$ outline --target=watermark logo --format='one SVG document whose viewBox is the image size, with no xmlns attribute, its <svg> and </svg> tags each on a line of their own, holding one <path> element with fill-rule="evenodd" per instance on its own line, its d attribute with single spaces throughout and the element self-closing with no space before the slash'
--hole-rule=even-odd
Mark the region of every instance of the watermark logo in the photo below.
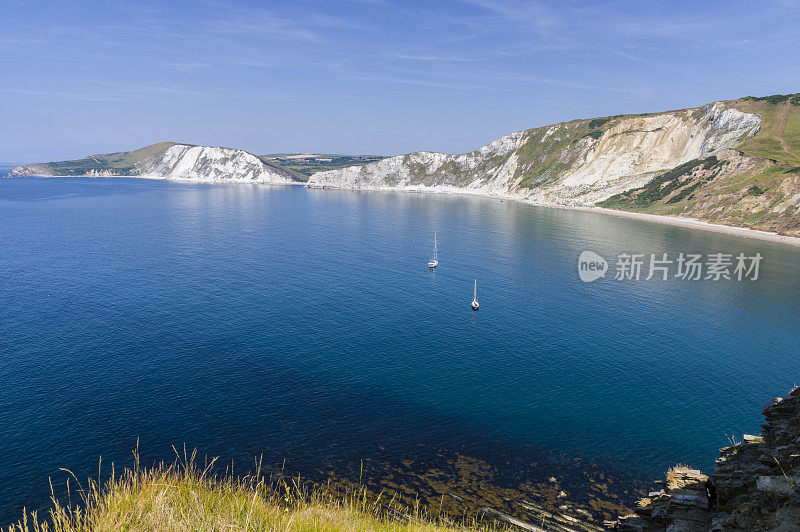
<svg viewBox="0 0 800 532">
<path fill-rule="evenodd" d="M 762 257 L 760 253 L 750 256 L 740 253 L 714 253 L 706 255 L 680 253 L 676 256 L 670 257 L 667 253 L 655 254 L 641 254 L 621 253 L 616 258 L 614 279 L 619 281 L 656 279 L 664 281 L 671 279 L 684 280 L 718 280 L 754 281 L 758 279 Z M 579 277 L 584 282 L 591 282 L 605 276 L 609 269 L 607 261 L 597 253 L 587 250 L 580 254 L 578 262 Z"/>
<path fill-rule="evenodd" d="M 579 259 L 579 275 L 581 280 L 588 283 L 604 277 L 608 269 L 608 262 L 602 257 L 592 251 L 587 250 L 581 253 Z"/>
</svg>

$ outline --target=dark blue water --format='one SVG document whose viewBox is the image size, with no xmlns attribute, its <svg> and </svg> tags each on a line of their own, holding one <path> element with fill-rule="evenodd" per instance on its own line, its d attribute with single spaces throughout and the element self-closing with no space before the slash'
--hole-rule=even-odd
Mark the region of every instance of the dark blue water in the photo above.
<svg viewBox="0 0 800 532">
<path fill-rule="evenodd" d="M 49 477 L 62 484 L 64 466 L 85 477 L 97 471 L 98 459 L 123 465 L 139 438 L 144 457 L 169 458 L 172 444 L 239 461 L 258 454 L 311 467 L 339 459 L 358 460 L 378 448 L 401 449 L 423 443 L 456 447 L 479 455 L 535 448 L 617 466 L 645 479 L 658 476 L 678 460 L 709 470 L 727 434 L 759 431 L 761 405 L 800 381 L 800 248 L 587 213 L 533 207 L 481 198 L 240 185 L 187 184 L 137 179 L 0 179 L 0 516 L 4 523 L 21 516 L 21 508 L 46 504 Z M 577 278 L 577 256 L 588 248 L 610 259 L 623 252 L 762 253 L 761 278 L 756 282 L 600 281 L 586 285 Z M 438 231 L 440 267 L 434 274 L 427 269 L 434 229 Z M 481 309 L 476 315 L 469 310 L 473 280 L 477 277 Z"/>
</svg>

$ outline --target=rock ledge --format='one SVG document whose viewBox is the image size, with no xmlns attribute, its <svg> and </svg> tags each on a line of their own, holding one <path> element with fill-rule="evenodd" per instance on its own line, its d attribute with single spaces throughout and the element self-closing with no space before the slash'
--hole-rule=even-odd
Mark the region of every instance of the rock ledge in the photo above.
<svg viewBox="0 0 800 532">
<path fill-rule="evenodd" d="M 634 514 L 621 518 L 612 525 L 614 529 L 624 531 L 658 531 L 677 532 L 746 530 L 751 531 L 800 531 L 800 387 L 796 387 L 784 398 L 773 399 L 763 409 L 766 422 L 761 436 L 744 435 L 742 441 L 721 449 L 711 479 L 699 471 L 683 466 L 677 466 L 669 471 L 662 490 L 651 492 L 648 497 L 640 500 Z"/>
</svg>

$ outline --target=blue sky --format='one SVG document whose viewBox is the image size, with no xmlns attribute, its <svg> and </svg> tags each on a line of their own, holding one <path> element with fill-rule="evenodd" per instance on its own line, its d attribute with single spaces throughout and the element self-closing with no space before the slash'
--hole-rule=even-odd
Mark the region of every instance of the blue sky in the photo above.
<svg viewBox="0 0 800 532">
<path fill-rule="evenodd" d="M 748 95 L 800 92 L 800 2 L 789 0 L 703 2 L 474 0 L 417 2 L 388 0 L 237 2 L 214 1 L 54 2 L 0 0 L 0 162 L 30 162 L 76 158 L 91 154 L 131 149 L 163 140 L 238 147 L 258 153 L 296 151 L 393 154 L 423 149 L 450 152 L 466 152 L 509 132 L 574 118 L 666 110 Z"/>
</svg>

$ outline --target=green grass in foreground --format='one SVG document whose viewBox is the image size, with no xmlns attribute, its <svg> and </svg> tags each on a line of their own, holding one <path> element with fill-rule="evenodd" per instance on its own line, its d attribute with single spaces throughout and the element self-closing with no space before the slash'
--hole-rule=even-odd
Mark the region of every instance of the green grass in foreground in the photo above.
<svg viewBox="0 0 800 532">
<path fill-rule="evenodd" d="M 195 453 L 188 456 L 184 453 L 183 457 L 170 466 L 163 465 L 148 469 L 139 467 L 136 454 L 135 466 L 118 476 L 114 475 L 102 485 L 90 480 L 87 486 L 73 488 L 72 497 L 81 499 L 79 505 L 54 499 L 48 515 L 28 514 L 19 522 L 8 528 L 9 532 L 33 531 L 84 532 L 99 530 L 178 531 L 201 530 L 370 531 L 401 532 L 409 531 L 440 532 L 456 530 L 487 530 L 479 522 L 469 527 L 460 527 L 435 520 L 416 511 L 409 514 L 391 501 L 368 500 L 365 490 L 343 493 L 331 493 L 321 488 L 309 489 L 296 479 L 271 482 L 259 475 L 237 478 L 212 474 L 213 461 L 203 469 L 195 466 Z"/>
</svg>

